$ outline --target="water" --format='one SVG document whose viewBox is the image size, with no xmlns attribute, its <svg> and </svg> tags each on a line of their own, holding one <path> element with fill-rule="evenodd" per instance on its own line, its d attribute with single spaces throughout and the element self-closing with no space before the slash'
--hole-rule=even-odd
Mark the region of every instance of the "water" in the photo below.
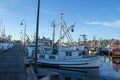
<svg viewBox="0 0 120 80">
<path fill-rule="evenodd" d="M 99 67 L 101 68 L 95 68 L 89 69 L 85 68 L 81 69 L 68 68 L 64 69 L 66 68 L 62 69 L 47 68 L 44 69 L 51 71 L 56 72 L 60 75 L 54 80 L 120 80 L 120 67 L 118 63 L 116 68 L 116 64 L 113 63 L 112 59 L 110 59 L 107 57 L 105 57 L 105 62 Z"/>
<path fill-rule="evenodd" d="M 110 59 L 106 58 L 106 60 L 102 66 L 101 66 L 99 71 L 100 75 L 101 78 L 105 78 L 105 80 L 114 80 L 112 79 L 116 80 L 120 80 L 120 64 L 117 64 L 113 63 L 112 59 Z M 119 60 L 120 62 L 120 59 Z"/>
</svg>

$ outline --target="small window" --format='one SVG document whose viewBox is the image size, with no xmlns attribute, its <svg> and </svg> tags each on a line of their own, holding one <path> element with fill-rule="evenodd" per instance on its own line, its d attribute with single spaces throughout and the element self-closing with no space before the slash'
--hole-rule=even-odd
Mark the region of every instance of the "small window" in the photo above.
<svg viewBox="0 0 120 80">
<path fill-rule="evenodd" d="M 39 55 L 40 58 L 45 58 L 45 55 Z"/>
<path fill-rule="evenodd" d="M 66 52 L 66 56 L 72 56 L 72 52 Z"/>
<path fill-rule="evenodd" d="M 80 52 L 79 51 L 78 56 L 81 56 L 83 54 Z"/>
<path fill-rule="evenodd" d="M 51 56 L 53 55 L 49 56 L 49 59 L 55 59 L 55 56 Z"/>
</svg>

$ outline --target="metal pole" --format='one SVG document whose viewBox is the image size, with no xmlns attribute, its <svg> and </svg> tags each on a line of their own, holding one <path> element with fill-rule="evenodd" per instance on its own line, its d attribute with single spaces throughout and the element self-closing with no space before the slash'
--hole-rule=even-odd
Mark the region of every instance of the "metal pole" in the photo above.
<svg viewBox="0 0 120 80">
<path fill-rule="evenodd" d="M 23 41 L 24 49 L 25 52 L 25 44 L 26 36 L 25 38 L 26 34 L 26 20 L 24 19 L 22 20 L 21 21 L 21 25 L 23 25 L 23 20 L 24 22 L 24 26 L 25 24 L 24 31 L 24 43 Z"/>
<path fill-rule="evenodd" d="M 26 20 L 22 20 L 25 22 L 24 33 L 24 53 L 25 51 L 25 44 L 26 40 L 25 42 L 26 38 L 25 39 L 26 31 Z"/>
<path fill-rule="evenodd" d="M 37 72 L 37 60 L 38 48 L 38 35 L 39 31 L 38 33 L 39 29 L 39 14 L 40 4 L 40 0 L 38 0 L 38 4 L 37 13 L 37 17 L 36 30 L 36 41 L 35 54 L 35 67 L 34 70 L 36 74 Z"/>
</svg>

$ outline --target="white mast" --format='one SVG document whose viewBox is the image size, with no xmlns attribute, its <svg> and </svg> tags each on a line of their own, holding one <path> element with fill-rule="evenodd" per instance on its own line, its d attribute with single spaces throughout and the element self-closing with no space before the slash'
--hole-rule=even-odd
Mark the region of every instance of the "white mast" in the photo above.
<svg viewBox="0 0 120 80">
<path fill-rule="evenodd" d="M 64 26 L 63 23 L 63 17 L 62 19 L 63 13 L 60 13 L 60 32 L 59 39 L 61 39 L 62 31 L 62 27 Z M 61 40 L 59 40 L 59 47 L 60 49 L 61 41 Z"/>
<path fill-rule="evenodd" d="M 54 20 L 51 25 L 53 28 L 52 41 L 52 48 L 54 48 L 55 44 L 54 46 L 55 40 L 55 28 L 56 24 L 55 26 L 55 20 Z"/>
</svg>

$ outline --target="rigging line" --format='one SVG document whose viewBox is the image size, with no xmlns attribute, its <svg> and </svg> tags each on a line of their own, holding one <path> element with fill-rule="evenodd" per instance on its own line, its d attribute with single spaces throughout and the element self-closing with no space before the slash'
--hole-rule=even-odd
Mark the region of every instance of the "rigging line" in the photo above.
<svg viewBox="0 0 120 80">
<path fill-rule="evenodd" d="M 72 43 L 73 43 L 73 37 L 72 37 L 70 32 L 68 30 L 68 36 Z M 65 27 L 67 30 L 67 26 L 64 20 L 64 23 L 66 27 Z M 71 25 L 70 28 L 72 28 Z"/>
<path fill-rule="evenodd" d="M 73 41 L 73 39 L 70 32 L 68 32 L 68 35 L 71 41 L 72 43 Z M 67 29 L 67 26 L 64 20 L 64 23 Z"/>
</svg>

